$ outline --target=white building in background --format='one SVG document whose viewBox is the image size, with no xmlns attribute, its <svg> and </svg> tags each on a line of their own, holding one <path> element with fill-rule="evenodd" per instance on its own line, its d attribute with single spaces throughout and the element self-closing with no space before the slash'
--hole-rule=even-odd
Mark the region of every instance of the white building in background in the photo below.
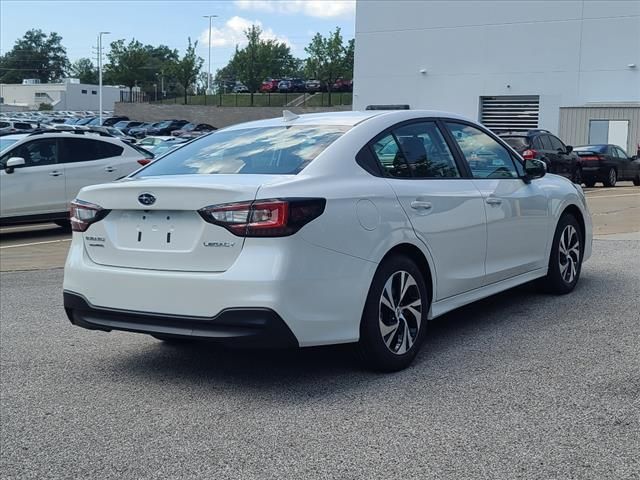
<svg viewBox="0 0 640 480">
<path fill-rule="evenodd" d="M 32 80 L 26 80 L 21 84 L 0 84 L 0 102 L 6 110 L 12 107 L 24 109 L 37 110 L 41 103 L 51 104 L 54 110 L 99 110 L 98 85 L 82 84 L 76 79 L 66 79 L 61 83 L 38 83 Z M 115 102 L 120 101 L 121 87 L 113 86 L 103 86 L 103 110 L 113 110 Z"/>
<path fill-rule="evenodd" d="M 459 113 L 480 121 L 495 131 L 544 128 L 562 136 L 571 144 L 627 138 L 627 149 L 633 151 L 640 140 L 640 0 L 472 1 L 397 1 L 357 1 L 356 14 L 356 40 L 354 82 L 354 109 L 362 109 L 371 104 L 408 104 L 412 108 L 439 109 Z M 577 113 L 586 117 L 580 120 L 581 129 L 573 129 L 567 116 Z M 589 120 L 593 112 L 598 121 L 593 123 Z M 581 107 L 573 110 L 560 107 Z"/>
</svg>

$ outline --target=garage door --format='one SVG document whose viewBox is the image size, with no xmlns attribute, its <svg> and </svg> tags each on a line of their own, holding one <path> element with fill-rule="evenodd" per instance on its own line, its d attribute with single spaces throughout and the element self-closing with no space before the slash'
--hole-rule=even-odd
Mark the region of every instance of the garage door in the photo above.
<svg viewBox="0 0 640 480">
<path fill-rule="evenodd" d="M 513 132 L 523 132 L 532 129 L 538 128 L 539 110 L 539 96 L 497 96 L 493 97 L 480 97 L 480 120 L 482 124 L 496 133 Z"/>
</svg>

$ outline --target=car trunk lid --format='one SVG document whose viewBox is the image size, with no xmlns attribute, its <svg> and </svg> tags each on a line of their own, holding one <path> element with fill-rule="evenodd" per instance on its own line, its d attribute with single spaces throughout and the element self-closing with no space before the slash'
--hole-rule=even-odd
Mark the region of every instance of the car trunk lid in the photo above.
<svg viewBox="0 0 640 480">
<path fill-rule="evenodd" d="M 89 187 L 81 192 L 78 198 L 110 210 L 109 214 L 99 222 L 92 224 L 86 232 L 82 233 L 87 254 L 97 264 L 108 266 L 172 271 L 215 272 L 225 271 L 235 262 L 244 245 L 244 238 L 236 236 L 223 227 L 205 222 L 198 212 L 202 207 L 255 199 L 261 184 L 273 181 L 275 176 L 257 175 L 178 175 L 172 176 L 131 179 L 111 184 Z"/>
</svg>

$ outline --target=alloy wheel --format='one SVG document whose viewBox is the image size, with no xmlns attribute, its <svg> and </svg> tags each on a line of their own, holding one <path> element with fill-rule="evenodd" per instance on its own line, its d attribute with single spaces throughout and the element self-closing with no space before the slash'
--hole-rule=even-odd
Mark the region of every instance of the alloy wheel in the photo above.
<svg viewBox="0 0 640 480">
<path fill-rule="evenodd" d="M 580 240 L 577 232 L 573 225 L 567 225 L 561 234 L 558 252 L 559 256 L 560 275 L 564 282 L 568 284 L 572 283 L 577 274 L 580 257 Z"/>
<path fill-rule="evenodd" d="M 389 277 L 381 293 L 379 304 L 379 326 L 383 341 L 389 350 L 394 354 L 401 355 L 410 350 L 418 337 L 421 328 L 422 312 L 422 300 L 419 288 L 413 276 L 405 271 L 397 271 Z"/>
<path fill-rule="evenodd" d="M 611 186 L 615 186 L 617 179 L 616 171 L 612 168 L 609 172 L 609 183 Z"/>
</svg>

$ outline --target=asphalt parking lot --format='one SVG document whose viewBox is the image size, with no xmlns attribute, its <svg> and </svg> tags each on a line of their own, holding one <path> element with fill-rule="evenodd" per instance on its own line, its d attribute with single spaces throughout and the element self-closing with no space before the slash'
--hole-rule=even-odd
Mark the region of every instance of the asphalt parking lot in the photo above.
<svg viewBox="0 0 640 480">
<path fill-rule="evenodd" d="M 333 478 L 640 479 L 640 189 L 627 185 L 612 189 L 596 188 L 587 192 L 596 232 L 593 257 L 585 264 L 580 284 L 572 294 L 558 297 L 539 294 L 529 284 L 458 310 L 432 323 L 429 338 L 413 367 L 394 375 L 380 375 L 362 371 L 346 346 L 288 351 L 227 350 L 208 345 L 171 347 L 149 337 L 134 334 L 91 332 L 70 325 L 62 308 L 61 288 L 63 263 L 69 236 L 53 226 L 0 229 L 0 478 L 239 478 Z"/>
</svg>

